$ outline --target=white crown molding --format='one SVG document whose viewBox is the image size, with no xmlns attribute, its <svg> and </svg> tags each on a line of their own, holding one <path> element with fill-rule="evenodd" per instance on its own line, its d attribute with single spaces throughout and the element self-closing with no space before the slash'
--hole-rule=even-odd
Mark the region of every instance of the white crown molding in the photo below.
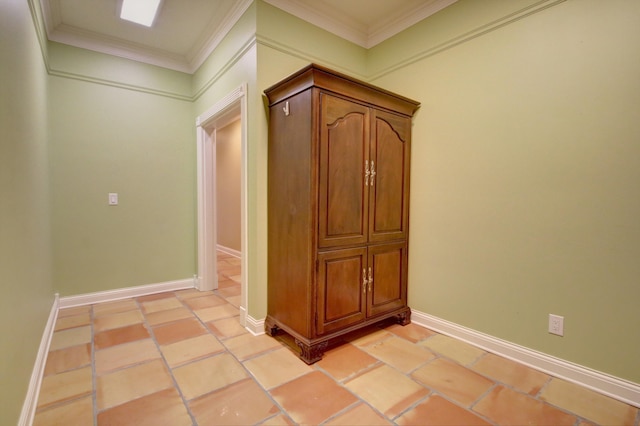
<svg viewBox="0 0 640 426">
<path fill-rule="evenodd" d="M 367 41 L 366 48 L 370 48 L 393 36 L 426 18 L 453 4 L 459 0 L 433 0 L 422 5 L 417 9 L 409 11 L 398 17 L 393 17 L 371 28 L 370 28 Z"/>
<path fill-rule="evenodd" d="M 62 23 L 59 0 L 38 0 L 44 16 L 45 29 L 49 40 L 110 55 L 145 63 L 181 72 L 192 74 L 199 68 L 220 43 L 246 11 L 254 0 L 244 0 L 237 2 L 225 17 L 222 23 L 214 25 L 208 25 L 216 31 L 204 35 L 185 56 L 177 54 L 161 49 L 156 49 L 117 38 L 66 25 Z"/>
<path fill-rule="evenodd" d="M 191 69 L 185 57 L 162 50 L 144 46 L 124 40 L 69 26 L 60 23 L 53 31 L 48 30 L 48 36 L 49 40 L 114 56 L 120 57 L 183 72 L 189 73 Z"/>
<path fill-rule="evenodd" d="M 477 331 L 422 312 L 412 310 L 412 322 L 440 333 L 468 343 L 487 351 L 517 362 L 559 378 L 564 379 L 636 407 L 640 407 L 640 384 L 634 383 L 551 356 Z"/>
<path fill-rule="evenodd" d="M 187 60 L 189 64 L 189 72 L 194 73 L 204 62 L 218 46 L 239 20 L 253 2 L 253 0 L 242 0 L 237 2 L 233 9 L 231 9 L 222 22 L 217 26 L 217 30 L 213 33 L 207 34 L 195 44 L 191 50 L 187 55 Z"/>
<path fill-rule="evenodd" d="M 323 11 L 319 7 L 314 7 L 305 2 L 298 2 L 290 0 L 264 0 L 268 3 L 297 17 L 367 49 L 372 47 L 452 4 L 458 0 L 431 0 L 414 9 L 408 10 L 399 17 L 393 15 L 387 19 L 370 27 L 365 27 L 354 21 L 344 17 L 338 17 Z"/>
<path fill-rule="evenodd" d="M 271 5 L 295 16 L 314 25 L 326 30 L 338 36 L 366 48 L 368 37 L 366 28 L 362 28 L 355 24 L 348 24 L 343 20 L 339 20 L 315 8 L 311 8 L 308 4 L 287 0 L 263 0 Z"/>
</svg>

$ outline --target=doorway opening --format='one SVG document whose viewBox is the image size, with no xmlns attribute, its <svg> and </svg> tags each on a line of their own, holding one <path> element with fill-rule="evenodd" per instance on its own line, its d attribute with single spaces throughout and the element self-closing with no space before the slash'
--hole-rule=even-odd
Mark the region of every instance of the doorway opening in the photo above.
<svg viewBox="0 0 640 426">
<path fill-rule="evenodd" d="M 247 236 L 246 191 L 247 155 L 246 84 L 243 84 L 199 116 L 196 121 L 197 133 L 198 231 L 198 272 L 197 281 L 198 289 L 202 291 L 218 289 L 217 250 L 240 257 L 240 324 L 246 327 L 247 311 Z M 223 236 L 217 231 L 218 217 L 223 217 L 233 213 L 218 211 L 219 198 L 225 195 L 219 193 L 217 168 L 216 164 L 218 156 L 228 154 L 228 147 L 219 146 L 228 135 L 229 127 L 237 124 L 240 136 L 239 147 L 240 154 L 239 163 L 239 236 L 225 231 Z M 224 239 L 224 244 L 220 244 L 220 238 Z M 239 241 L 233 240 L 239 237 Z"/>
</svg>

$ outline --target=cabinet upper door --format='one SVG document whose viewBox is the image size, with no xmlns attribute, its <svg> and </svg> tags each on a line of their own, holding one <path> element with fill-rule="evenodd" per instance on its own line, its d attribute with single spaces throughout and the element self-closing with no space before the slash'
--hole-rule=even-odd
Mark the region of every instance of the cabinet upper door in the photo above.
<svg viewBox="0 0 640 426">
<path fill-rule="evenodd" d="M 368 161 L 370 129 L 370 109 L 365 106 L 321 92 L 320 98 L 319 196 L 318 234 L 318 247 L 332 247 L 348 245 L 363 244 L 368 241 L 368 210 L 369 196 L 368 187 L 365 187 L 365 161 Z"/>
<path fill-rule="evenodd" d="M 406 239 L 408 230 L 410 142 L 411 119 L 407 117 L 373 109 L 371 128 L 370 165 L 373 176 L 370 181 L 369 237 L 369 242 L 381 242 L 395 240 Z"/>
</svg>

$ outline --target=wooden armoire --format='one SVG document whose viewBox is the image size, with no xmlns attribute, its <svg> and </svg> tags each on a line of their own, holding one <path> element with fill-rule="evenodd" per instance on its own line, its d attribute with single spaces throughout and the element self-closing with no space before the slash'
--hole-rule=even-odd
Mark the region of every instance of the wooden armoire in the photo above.
<svg viewBox="0 0 640 426">
<path fill-rule="evenodd" d="M 310 364 L 321 359 L 329 341 L 362 327 L 393 317 L 403 325 L 410 323 L 410 309 L 407 305 L 407 285 L 411 119 L 419 103 L 317 65 L 312 64 L 264 91 L 269 102 L 268 183 L 268 311 L 265 326 L 267 334 L 273 335 L 281 330 L 294 337 L 302 359 Z"/>
</svg>

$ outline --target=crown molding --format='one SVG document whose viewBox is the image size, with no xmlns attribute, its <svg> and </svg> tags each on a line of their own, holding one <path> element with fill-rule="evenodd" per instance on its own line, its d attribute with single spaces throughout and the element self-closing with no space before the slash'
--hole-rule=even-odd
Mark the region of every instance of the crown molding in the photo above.
<svg viewBox="0 0 640 426">
<path fill-rule="evenodd" d="M 289 0 L 263 0 L 266 2 L 297 17 L 367 49 L 372 47 L 452 4 L 458 0 L 432 0 L 425 3 L 416 8 L 406 11 L 400 16 L 393 15 L 387 19 L 371 27 L 366 27 L 352 20 L 338 18 L 304 2 L 297 2 Z"/>
<path fill-rule="evenodd" d="M 391 17 L 370 29 L 368 38 L 366 48 L 370 48 L 380 43 L 426 18 L 455 3 L 458 0 L 434 0 L 422 5 L 418 8 L 407 12 L 398 17 Z"/>
<path fill-rule="evenodd" d="M 203 36 L 186 55 L 180 55 L 161 49 L 155 49 L 125 40 L 66 25 L 62 21 L 60 6 L 60 0 L 37 0 L 43 13 L 46 33 L 49 40 L 110 55 L 145 63 L 181 72 L 192 74 L 198 69 L 221 42 L 250 6 L 254 0 L 241 0 L 229 11 L 221 23 L 216 25 L 209 25 L 216 30 Z"/>
<path fill-rule="evenodd" d="M 232 8 L 219 25 L 217 31 L 207 35 L 198 41 L 187 55 L 187 60 L 189 64 L 189 73 L 194 73 L 204 62 L 218 46 L 255 0 L 242 0 L 237 2 L 233 9 Z"/>
</svg>

